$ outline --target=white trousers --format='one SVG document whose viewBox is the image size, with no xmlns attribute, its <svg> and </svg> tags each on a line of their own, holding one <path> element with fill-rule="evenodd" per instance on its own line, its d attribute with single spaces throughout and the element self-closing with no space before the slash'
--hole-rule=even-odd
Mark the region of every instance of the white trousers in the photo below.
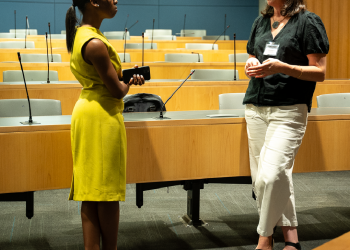
<svg viewBox="0 0 350 250">
<path fill-rule="evenodd" d="M 253 188 L 256 198 L 259 215 L 259 223 L 257 229 L 258 234 L 262 236 L 268 236 L 272 235 L 274 226 L 290 226 L 294 227 L 298 225 L 295 207 L 294 191 L 292 179 L 292 173 L 294 161 L 306 129 L 308 112 L 307 105 L 303 104 L 284 106 L 257 107 L 251 104 L 246 104 L 245 117 L 247 125 L 250 164 Z"/>
</svg>

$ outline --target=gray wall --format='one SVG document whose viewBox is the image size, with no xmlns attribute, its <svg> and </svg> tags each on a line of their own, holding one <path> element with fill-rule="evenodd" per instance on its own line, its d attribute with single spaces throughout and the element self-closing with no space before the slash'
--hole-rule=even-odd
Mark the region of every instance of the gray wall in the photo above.
<svg viewBox="0 0 350 250">
<path fill-rule="evenodd" d="M 227 32 L 232 37 L 235 32 L 238 40 L 248 40 L 252 23 L 258 15 L 259 0 L 179 0 L 175 1 L 165 0 L 118 0 L 118 14 L 112 19 L 104 21 L 101 26 L 101 31 L 123 30 L 125 25 L 127 14 L 129 14 L 128 27 L 138 20 L 140 21 L 130 30 L 131 35 L 140 35 L 146 29 L 152 28 L 153 18 L 156 19 L 155 24 L 155 28 L 160 29 L 172 29 L 174 35 L 179 32 L 183 28 L 184 14 L 187 14 L 186 25 L 186 29 L 207 29 L 207 35 L 218 35 L 222 33 L 224 29 L 224 15 L 227 14 L 227 20 L 226 25 L 231 25 Z M 51 23 L 51 33 L 59 33 L 65 29 L 65 14 L 72 2 L 71 0 L 0 0 L 0 32 L 7 32 L 14 27 L 14 9 L 17 13 L 17 28 L 21 29 L 25 29 L 25 16 L 27 15 L 29 20 L 30 28 L 37 28 L 39 34 L 45 34 L 48 30 L 47 22 Z"/>
</svg>

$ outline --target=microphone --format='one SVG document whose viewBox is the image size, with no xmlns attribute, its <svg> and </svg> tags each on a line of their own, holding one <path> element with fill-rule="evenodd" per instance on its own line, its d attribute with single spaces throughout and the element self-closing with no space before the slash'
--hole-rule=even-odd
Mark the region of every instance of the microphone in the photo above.
<svg viewBox="0 0 350 250">
<path fill-rule="evenodd" d="M 127 22 L 129 17 L 129 14 L 127 14 L 127 17 L 124 29 L 128 28 L 125 26 L 127 26 Z"/>
<path fill-rule="evenodd" d="M 125 63 L 126 62 L 125 59 L 126 43 L 126 38 L 127 30 L 129 29 L 125 28 L 124 41 L 125 41 L 124 44 L 124 58 L 123 62 Z"/>
<path fill-rule="evenodd" d="M 17 52 L 19 61 L 21 68 L 22 73 L 25 86 L 28 102 L 29 108 L 29 119 L 28 121 L 20 122 L 21 124 L 26 125 L 36 124 L 40 124 L 40 123 L 33 121 L 32 118 L 30 102 L 29 96 L 26 84 L 24 73 L 22 65 L 21 60 L 20 52 Z"/>
<path fill-rule="evenodd" d="M 187 81 L 190 76 L 192 76 L 195 71 L 196 70 L 192 70 L 185 80 L 181 83 L 181 84 L 174 92 L 167 100 L 163 105 L 161 108 L 160 115 L 159 117 L 154 117 L 154 119 L 162 120 L 165 119 L 172 119 L 168 117 L 163 117 L 163 110 L 165 106 L 165 105 L 172 97 L 183 84 Z"/>
<path fill-rule="evenodd" d="M 235 81 L 237 80 L 236 75 L 236 35 L 235 32 L 233 38 L 234 36 L 234 81 Z"/>
<path fill-rule="evenodd" d="M 223 33 L 221 33 L 221 35 L 217 38 L 213 44 L 212 49 L 213 50 L 214 50 L 214 46 L 215 44 L 218 40 L 226 31 L 230 26 L 229 24 L 225 29 Z"/>
<path fill-rule="evenodd" d="M 50 83 L 49 76 L 49 62 L 48 47 L 48 40 L 47 31 L 46 34 L 46 41 L 47 53 L 47 57 L 48 71 L 47 79 L 47 83 Z"/>
<path fill-rule="evenodd" d="M 225 19 L 224 24 L 224 29 L 226 26 L 226 15 L 225 13 L 225 17 L 224 21 Z M 226 36 L 226 29 L 224 32 L 224 40 L 226 40 L 225 34 Z"/>
<path fill-rule="evenodd" d="M 185 38 L 185 29 L 186 17 L 186 13 L 184 16 L 184 22 L 183 35 Z"/>
<path fill-rule="evenodd" d="M 200 54 L 195 52 L 190 52 L 193 54 L 197 54 L 198 56 L 198 62 L 200 62 Z"/>
<path fill-rule="evenodd" d="M 28 28 L 29 36 L 30 34 L 30 28 L 29 23 L 29 19 L 27 17 L 27 21 L 26 19 Z"/>
<path fill-rule="evenodd" d="M 28 21 L 27 23 L 28 18 L 26 15 L 26 25 L 25 38 L 25 49 L 26 47 L 26 43 L 27 33 L 27 29 Z"/>
<path fill-rule="evenodd" d="M 52 48 L 51 34 L 50 27 L 50 21 L 48 24 L 50 37 L 50 41 L 51 53 L 51 62 L 53 62 Z"/>
<path fill-rule="evenodd" d="M 134 25 L 138 23 L 138 19 L 133 25 L 128 28 L 129 32 L 130 30 Z"/>
<path fill-rule="evenodd" d="M 144 66 L 144 31 L 142 34 L 142 66 Z"/>
<path fill-rule="evenodd" d="M 153 19 L 153 23 L 152 34 L 151 49 L 153 49 L 153 39 L 154 25 L 155 19 Z"/>
<path fill-rule="evenodd" d="M 16 10 L 14 10 L 14 17 L 15 21 L 14 19 L 15 23 L 14 21 L 15 25 L 15 39 L 16 37 Z"/>
</svg>

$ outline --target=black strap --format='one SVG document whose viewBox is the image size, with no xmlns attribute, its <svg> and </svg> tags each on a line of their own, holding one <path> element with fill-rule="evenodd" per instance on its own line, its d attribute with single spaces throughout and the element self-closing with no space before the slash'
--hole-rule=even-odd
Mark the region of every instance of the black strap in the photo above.
<svg viewBox="0 0 350 250">
<path fill-rule="evenodd" d="M 298 243 L 286 242 L 285 241 L 285 246 L 291 246 L 297 249 L 297 250 L 301 250 L 301 246 L 299 242 Z"/>
</svg>

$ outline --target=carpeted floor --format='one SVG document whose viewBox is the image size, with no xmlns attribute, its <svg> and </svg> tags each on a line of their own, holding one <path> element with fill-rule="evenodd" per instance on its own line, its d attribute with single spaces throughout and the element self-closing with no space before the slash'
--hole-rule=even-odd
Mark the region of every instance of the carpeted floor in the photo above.
<svg viewBox="0 0 350 250">
<path fill-rule="evenodd" d="M 187 192 L 183 190 L 181 186 L 170 187 L 168 194 L 166 188 L 148 191 L 144 195 L 144 206 L 140 209 L 135 206 L 135 185 L 127 185 L 127 197 L 126 202 L 121 203 L 121 214 L 118 249 L 122 250 L 151 249 L 164 250 L 187 249 L 205 249 L 236 250 L 255 249 L 258 238 L 256 231 L 258 217 L 255 202 L 251 197 L 251 185 L 209 184 L 201 192 L 201 218 L 207 222 L 207 226 L 196 228 L 185 224 L 182 217 L 186 212 L 186 200 Z M 51 249 L 64 250 L 84 250 L 80 214 L 81 202 L 67 201 L 69 189 L 60 190 L 42 191 L 35 192 L 35 206 L 34 216 L 30 221 L 25 216 L 25 202 L 0 202 L 0 250 L 47 250 Z M 350 193 L 350 171 L 317 173 L 294 174 L 294 180 L 299 226 L 299 238 L 304 250 L 310 250 L 330 240 L 350 231 L 350 200 L 346 200 Z M 275 249 L 283 249 L 283 236 L 279 227 L 275 235 L 276 241 Z"/>
</svg>

